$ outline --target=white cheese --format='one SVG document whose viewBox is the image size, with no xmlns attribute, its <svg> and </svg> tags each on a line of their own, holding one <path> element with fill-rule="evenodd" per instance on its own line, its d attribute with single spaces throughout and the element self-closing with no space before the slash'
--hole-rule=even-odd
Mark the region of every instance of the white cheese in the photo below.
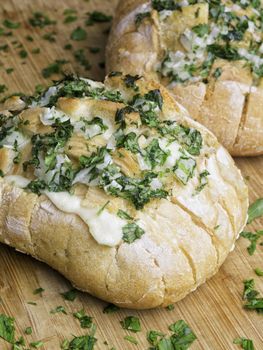
<svg viewBox="0 0 263 350">
<path fill-rule="evenodd" d="M 18 175 L 9 175 L 4 177 L 4 180 L 9 183 L 13 184 L 17 187 L 22 188 L 28 187 L 27 186 L 30 182 L 31 181 L 25 178 L 25 177 Z"/>
<path fill-rule="evenodd" d="M 67 192 L 51 192 L 45 191 L 44 193 L 52 202 L 57 208 L 64 212 L 78 215 L 88 226 L 91 234 L 96 241 L 100 244 L 109 246 L 113 247 L 120 243 L 123 234 L 122 232 L 122 228 L 126 223 L 125 221 L 115 215 L 110 213 L 105 209 L 98 215 L 99 208 L 95 208 L 89 209 L 81 205 L 81 200 L 78 196 L 71 195 Z"/>
</svg>

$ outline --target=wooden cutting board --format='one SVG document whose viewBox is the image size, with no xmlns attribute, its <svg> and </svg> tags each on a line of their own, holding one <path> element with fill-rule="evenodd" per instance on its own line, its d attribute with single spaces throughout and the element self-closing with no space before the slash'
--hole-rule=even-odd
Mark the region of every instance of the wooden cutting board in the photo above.
<svg viewBox="0 0 263 350">
<path fill-rule="evenodd" d="M 224 350 L 239 349 L 238 345 L 233 345 L 233 339 L 240 336 L 253 339 L 256 350 L 263 350 L 263 316 L 253 312 L 245 311 L 242 307 L 243 279 L 255 278 L 257 289 L 263 293 L 263 277 L 257 277 L 253 271 L 257 266 L 263 268 L 263 247 L 259 246 L 256 253 L 250 258 L 246 249 L 248 242 L 242 238 L 238 241 L 236 248 L 230 255 L 218 274 L 204 285 L 176 305 L 173 311 L 161 309 L 140 312 L 124 310 L 108 315 L 102 313 L 105 303 L 81 292 L 74 302 L 66 302 L 59 293 L 70 289 L 70 284 L 60 275 L 47 266 L 15 251 L 3 245 L 0 246 L 0 312 L 15 317 L 16 335 L 22 335 L 25 328 L 30 326 L 34 329 L 32 335 L 26 337 L 27 342 L 42 340 L 45 345 L 40 349 L 53 350 L 59 349 L 63 338 L 72 338 L 72 334 L 79 336 L 86 333 L 81 329 L 77 320 L 72 317 L 72 313 L 82 308 L 93 317 L 97 327 L 96 337 L 98 341 L 94 349 L 105 350 L 115 347 L 117 350 L 136 349 L 136 346 L 123 339 L 128 333 L 121 328 L 119 321 L 129 315 L 138 315 L 142 324 L 142 332 L 135 335 L 139 342 L 137 349 L 147 349 L 146 331 L 151 329 L 160 330 L 168 334 L 168 325 L 180 319 L 184 319 L 196 333 L 198 340 L 191 346 L 192 350 Z M 109 23 L 101 23 L 85 27 L 86 12 L 99 10 L 111 15 L 118 0 L 33 0 L 0 0 L 0 22 L 7 18 L 21 23 L 20 28 L 11 30 L 12 36 L 0 36 L 0 47 L 8 43 L 8 50 L 0 50 L 0 83 L 8 86 L 8 93 L 23 91 L 32 94 L 37 84 L 48 84 L 49 80 L 42 78 L 41 71 L 56 60 L 64 59 L 71 62 L 63 66 L 68 72 L 72 71 L 91 78 L 103 79 L 104 48 L 107 38 Z M 249 178 L 248 183 L 251 201 L 263 195 L 263 157 L 236 160 L 244 175 Z M 57 24 L 41 28 L 29 26 L 29 19 L 35 11 L 41 12 L 56 20 Z M 87 31 L 87 39 L 82 41 L 69 41 L 70 33 L 80 24 Z M 63 24 L 64 17 L 63 12 L 67 7 L 77 10 L 78 20 L 69 24 Z M 85 70 L 74 57 L 76 50 L 88 58 L 92 66 L 92 70 Z M 50 310 L 60 305 L 64 306 L 69 314 L 51 314 Z M 43 34 L 55 32 L 55 42 L 43 40 Z M 33 291 L 40 286 L 46 290 L 42 295 L 33 295 Z M 0 350 L 12 349 L 10 345 L 0 340 Z M 259 221 L 250 229 L 259 229 L 263 227 L 263 220 Z M 90 53 L 90 47 L 101 47 L 100 53 Z M 67 50 L 63 48 L 69 42 L 73 45 L 73 50 Z M 27 58 L 20 57 L 22 49 L 28 52 Z M 32 53 L 34 48 L 40 48 L 40 54 Z M 6 73 L 7 68 L 14 68 L 13 72 Z M 29 301 L 37 302 L 37 305 L 29 305 Z M 30 41 L 28 35 L 32 36 L 34 41 Z M 57 74 L 50 78 L 58 78 Z M 104 341 L 110 344 L 105 346 Z"/>
</svg>

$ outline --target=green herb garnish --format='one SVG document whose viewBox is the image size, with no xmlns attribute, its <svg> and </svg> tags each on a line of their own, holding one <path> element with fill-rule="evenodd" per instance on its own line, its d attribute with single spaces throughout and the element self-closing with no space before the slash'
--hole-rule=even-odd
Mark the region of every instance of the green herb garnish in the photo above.
<svg viewBox="0 0 263 350">
<path fill-rule="evenodd" d="M 261 199 L 257 199 L 254 203 L 249 206 L 248 213 L 248 219 L 247 223 L 249 224 L 257 218 L 263 216 L 263 198 L 259 198 Z"/>
<path fill-rule="evenodd" d="M 77 41 L 82 41 L 86 39 L 87 37 L 87 33 L 82 27 L 78 27 L 72 31 L 71 35 L 71 39 Z"/>
<path fill-rule="evenodd" d="M 70 301 L 74 301 L 76 299 L 77 295 L 77 291 L 76 289 L 72 289 L 66 292 L 60 294 L 64 297 L 65 300 Z"/>
<path fill-rule="evenodd" d="M 134 316 L 129 316 L 124 319 L 124 320 L 120 322 L 122 326 L 123 329 L 129 330 L 133 332 L 137 332 L 141 331 L 141 327 L 139 318 Z"/>
<path fill-rule="evenodd" d="M 243 338 L 238 338 L 234 339 L 233 343 L 236 344 L 241 345 L 242 349 L 247 350 L 255 350 L 253 343 L 253 341 L 249 339 Z"/>
<path fill-rule="evenodd" d="M 256 233 L 248 232 L 242 232 L 240 235 L 240 236 L 249 240 L 250 241 L 250 245 L 248 246 L 247 250 L 249 254 L 249 255 L 253 255 L 256 249 L 257 243 L 260 238 L 263 237 L 263 231 L 257 231 Z"/>
</svg>

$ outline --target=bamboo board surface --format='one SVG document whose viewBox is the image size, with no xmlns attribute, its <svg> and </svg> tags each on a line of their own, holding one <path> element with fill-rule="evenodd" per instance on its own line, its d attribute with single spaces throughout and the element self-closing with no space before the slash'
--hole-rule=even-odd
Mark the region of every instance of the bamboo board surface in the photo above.
<svg viewBox="0 0 263 350">
<path fill-rule="evenodd" d="M 63 339 L 85 334 L 85 330 L 81 329 L 78 321 L 72 317 L 72 313 L 82 308 L 92 317 L 97 325 L 96 336 L 98 340 L 95 349 L 106 350 L 114 347 L 118 350 L 141 349 L 147 349 L 146 331 L 152 329 L 168 333 L 168 325 L 180 319 L 184 319 L 194 331 L 198 339 L 192 346 L 190 350 L 224 350 L 239 349 L 238 345 L 233 345 L 233 339 L 240 336 L 253 339 L 256 350 L 263 350 L 263 316 L 253 312 L 245 311 L 242 307 L 243 279 L 255 278 L 257 290 L 263 293 L 263 277 L 257 277 L 253 271 L 257 266 L 263 269 L 263 247 L 259 245 L 254 256 L 249 256 L 246 249 L 248 242 L 241 237 L 236 247 L 216 276 L 176 305 L 173 311 L 162 309 L 143 311 L 120 310 L 116 313 L 107 315 L 102 312 L 105 303 L 84 293 L 78 293 L 77 299 L 73 302 L 64 301 L 59 293 L 67 291 L 71 285 L 60 275 L 49 267 L 3 245 L 0 246 L 0 312 L 15 318 L 17 336 L 22 335 L 25 328 L 31 325 L 33 334 L 25 337 L 27 341 L 43 340 L 44 346 L 40 349 L 51 350 L 58 350 Z M 92 26 L 84 27 L 86 12 L 97 10 L 113 15 L 117 0 L 6 0 L 0 0 L 0 23 L 7 18 L 21 23 L 20 28 L 12 30 L 13 36 L 0 36 L 0 46 L 8 44 L 9 49 L 0 51 L 0 83 L 8 86 L 8 93 L 23 91 L 31 94 L 37 84 L 47 84 L 48 80 L 42 77 L 41 70 L 59 58 L 71 61 L 63 66 L 66 71 L 101 80 L 104 75 L 103 67 L 104 51 L 109 23 L 99 23 Z M 250 201 L 263 196 L 263 157 L 236 160 L 244 175 L 249 177 Z M 128 333 L 121 328 L 119 321 L 130 314 L 140 317 L 143 331 L 135 335 L 139 343 L 137 347 L 123 339 Z M 57 20 L 57 25 L 48 26 L 42 29 L 30 26 L 27 21 L 35 11 L 40 11 Z M 73 53 L 81 48 L 89 59 L 93 69 L 85 70 L 75 59 Z M 87 39 L 83 41 L 70 41 L 70 34 L 79 24 L 87 30 Z M 77 9 L 78 21 L 63 25 L 63 11 L 68 8 Z M 50 314 L 50 310 L 55 308 L 59 305 L 63 305 L 69 314 Z M 42 39 L 44 33 L 56 32 L 55 43 Z M 0 340 L 0 350 L 11 350 L 11 345 Z M 40 286 L 46 290 L 42 295 L 33 295 L 33 291 Z M 258 220 L 250 229 L 259 229 L 263 227 L 263 220 Z M 89 47 L 100 47 L 101 51 L 95 55 L 89 52 Z M 19 53 L 24 48 L 28 53 L 28 58 L 21 58 Z M 73 44 L 73 51 L 62 49 L 69 42 Z M 31 49 L 40 48 L 40 54 L 33 54 Z M 6 73 L 7 68 L 15 68 L 11 74 Z M 26 303 L 29 301 L 37 302 L 36 306 Z M 33 42 L 25 38 L 29 35 L 33 37 Z M 58 78 L 58 74 L 51 77 Z M 110 344 L 105 346 L 104 341 Z"/>
</svg>

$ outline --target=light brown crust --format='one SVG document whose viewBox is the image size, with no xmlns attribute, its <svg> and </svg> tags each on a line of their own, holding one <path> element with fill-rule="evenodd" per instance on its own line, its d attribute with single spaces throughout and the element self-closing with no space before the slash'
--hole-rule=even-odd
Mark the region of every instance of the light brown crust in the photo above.
<svg viewBox="0 0 263 350">
<path fill-rule="evenodd" d="M 208 84 L 200 83 L 189 83 L 185 85 L 178 85 L 170 90 L 177 101 L 187 108 L 191 117 L 211 130 L 233 156 L 251 156 L 263 154 L 263 139 L 262 135 L 263 125 L 263 111 L 261 107 L 262 84 L 256 87 L 252 85 L 252 75 L 249 68 L 244 68 L 244 61 L 229 61 L 217 59 L 212 66 L 212 73 L 219 66 L 222 70 L 222 74 L 217 81 L 211 76 L 208 80 Z M 176 17 L 171 28 L 167 25 L 161 28 L 156 10 L 151 10 L 150 1 L 133 0 L 126 2 L 120 0 L 116 13 L 108 43 L 106 55 L 107 72 L 119 70 L 126 73 L 143 75 L 148 78 L 157 80 L 166 86 L 168 83 L 166 78 L 161 78 L 156 72 L 156 66 L 159 62 L 165 45 L 180 46 L 176 32 L 182 32 L 186 27 L 189 19 L 192 26 L 199 24 L 198 20 L 194 16 L 195 10 L 191 11 L 191 6 L 183 8 L 180 17 Z M 136 27 L 135 22 L 136 13 L 151 11 L 151 17 L 144 20 L 140 26 Z M 206 23 L 206 5 L 202 5 L 202 23 Z M 201 6 L 197 4 L 192 6 Z"/>
<path fill-rule="evenodd" d="M 181 299 L 215 273 L 221 265 L 234 245 L 236 238 L 246 222 L 248 202 L 247 188 L 238 169 L 229 155 L 209 131 L 186 116 L 164 88 L 155 83 L 148 83 L 141 79 L 138 83 L 141 90 L 146 92 L 154 88 L 160 88 L 164 101 L 164 114 L 173 113 L 182 124 L 198 129 L 202 134 L 205 147 L 209 153 L 208 157 L 202 156 L 199 166 L 205 164 L 211 175 L 211 181 L 198 196 L 192 196 L 192 190 L 188 193 L 182 185 L 174 184 L 171 199 L 154 200 L 137 214 L 144 224 L 145 234 L 139 239 L 130 244 L 122 242 L 116 247 L 109 247 L 98 244 L 93 238 L 86 224 L 76 214 L 67 214 L 56 208 L 45 195 L 38 196 L 6 182 L 4 177 L 0 182 L 0 241 L 45 262 L 65 276 L 79 289 L 123 307 L 142 309 L 168 305 Z M 102 190 L 91 188 L 83 192 L 87 203 L 104 203 L 107 196 Z M 88 102 L 84 99 L 60 99 L 64 104 L 64 110 L 76 111 L 78 106 Z M 108 87 L 122 87 L 122 78 L 112 78 L 105 81 Z M 125 208 L 125 201 L 117 198 L 112 205 Z M 101 106 L 107 118 L 106 101 L 102 101 Z M 96 101 L 96 108 L 100 108 L 100 101 Z M 32 108 L 32 119 L 36 113 Z M 0 153 L 0 167 L 3 160 Z"/>
</svg>

